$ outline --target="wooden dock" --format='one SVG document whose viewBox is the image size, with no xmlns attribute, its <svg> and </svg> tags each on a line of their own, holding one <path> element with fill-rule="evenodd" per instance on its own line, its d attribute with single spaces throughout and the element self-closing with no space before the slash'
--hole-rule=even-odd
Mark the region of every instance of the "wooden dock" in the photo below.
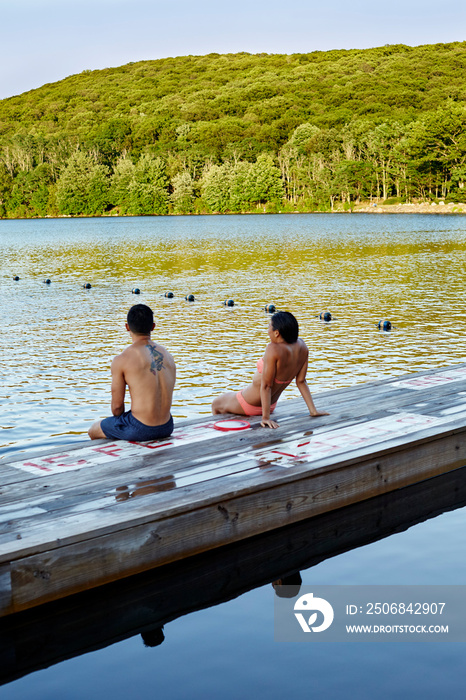
<svg viewBox="0 0 466 700">
<path fill-rule="evenodd" d="M 218 416 L 179 424 L 170 440 L 140 444 L 106 441 L 78 443 L 67 449 L 55 448 L 46 454 L 19 457 L 0 464 L 0 616 L 9 614 L 263 533 L 382 494 L 466 465 L 466 364 L 328 392 L 316 397 L 316 404 L 332 414 L 311 420 L 302 401 L 283 402 L 275 412 L 280 428 L 275 431 L 260 429 L 260 419 L 250 419 L 250 429 L 227 434 L 213 428 Z"/>
</svg>

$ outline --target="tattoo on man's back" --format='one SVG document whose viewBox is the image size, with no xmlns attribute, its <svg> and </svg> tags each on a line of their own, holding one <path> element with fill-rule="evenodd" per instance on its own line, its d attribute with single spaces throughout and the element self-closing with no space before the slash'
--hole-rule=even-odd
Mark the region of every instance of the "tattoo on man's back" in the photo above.
<svg viewBox="0 0 466 700">
<path fill-rule="evenodd" d="M 155 375 L 157 371 L 162 370 L 164 366 L 163 363 L 163 355 L 152 345 L 149 344 L 145 346 L 149 349 L 152 356 L 151 361 L 151 365 L 150 369 L 151 373 Z"/>
</svg>

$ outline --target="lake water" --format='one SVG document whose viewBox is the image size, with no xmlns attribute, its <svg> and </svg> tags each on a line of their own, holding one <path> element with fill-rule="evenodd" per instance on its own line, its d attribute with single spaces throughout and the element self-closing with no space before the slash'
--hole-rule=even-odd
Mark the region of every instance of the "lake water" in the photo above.
<svg viewBox="0 0 466 700">
<path fill-rule="evenodd" d="M 157 319 L 156 337 L 176 358 L 178 374 L 173 410 L 175 420 L 209 413 L 212 397 L 226 389 L 238 389 L 248 381 L 267 341 L 267 302 L 295 313 L 310 351 L 308 381 L 313 393 L 379 378 L 466 361 L 464 281 L 466 262 L 466 217 L 428 216 L 308 215 L 140 218 L 20 221 L 0 221 L 2 324 L 0 340 L 1 460 L 15 452 L 81 440 L 92 421 L 109 413 L 109 361 L 129 342 L 123 321 L 132 302 L 152 305 Z M 211 698 L 352 697 L 463 698 L 464 645 L 444 643 L 324 644 L 280 644 L 273 641 L 273 590 L 269 584 L 253 590 L 232 601 L 178 618 L 165 627 L 165 642 L 156 648 L 145 648 L 139 635 L 31 674 L 0 688 L 0 698 L 80 698 L 115 697 Z M 466 584 L 465 511 L 460 507 L 390 537 L 327 560 L 302 572 L 304 584 Z M 377 331 L 377 321 L 386 318 L 396 327 L 390 334 Z M 316 314 L 328 308 L 335 319 L 330 324 L 319 321 Z M 222 306 L 228 297 L 236 300 L 233 309 Z M 195 294 L 195 303 L 184 301 L 187 293 Z M 174 291 L 174 299 L 163 298 L 164 291 Z M 285 398 L 299 396 L 290 386 Z M 317 404 L 325 409 L 324 395 Z M 142 295 L 130 293 L 137 286 Z"/>
</svg>

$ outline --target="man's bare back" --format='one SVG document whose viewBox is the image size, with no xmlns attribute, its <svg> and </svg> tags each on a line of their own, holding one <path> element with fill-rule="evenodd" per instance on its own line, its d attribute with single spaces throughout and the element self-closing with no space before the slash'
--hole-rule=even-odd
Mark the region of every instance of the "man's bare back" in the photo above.
<svg viewBox="0 0 466 700">
<path fill-rule="evenodd" d="M 113 360 L 111 368 L 112 376 L 112 415 L 120 415 L 124 410 L 124 398 L 126 385 L 128 386 L 131 398 L 131 410 L 134 417 L 146 425 L 155 426 L 166 423 L 170 416 L 170 411 L 175 380 L 175 363 L 170 353 L 163 347 L 157 344 L 148 337 L 135 339 L 132 344 Z"/>
<path fill-rule="evenodd" d="M 111 392 L 112 396 L 111 403 L 112 417 L 94 423 L 88 432 L 91 439 L 106 437 L 130 440 L 149 440 L 167 436 L 172 433 L 173 425 L 170 412 L 176 375 L 175 363 L 170 353 L 162 346 L 151 340 L 151 332 L 154 327 L 152 311 L 146 305 L 138 304 L 129 311 L 126 327 L 131 336 L 132 344 L 113 360 L 111 367 L 112 379 Z M 125 413 L 125 398 L 126 386 L 129 390 L 131 399 L 131 410 Z"/>
</svg>

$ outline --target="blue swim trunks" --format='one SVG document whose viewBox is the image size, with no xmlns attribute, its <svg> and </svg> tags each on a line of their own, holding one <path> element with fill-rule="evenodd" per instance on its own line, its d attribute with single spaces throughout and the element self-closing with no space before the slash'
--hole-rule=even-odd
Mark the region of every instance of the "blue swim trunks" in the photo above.
<svg viewBox="0 0 466 700">
<path fill-rule="evenodd" d="M 162 425 L 154 426 L 148 426 L 137 420 L 132 414 L 130 410 L 117 417 L 111 416 L 106 418 L 101 421 L 101 428 L 107 438 L 118 440 L 135 441 L 140 442 L 169 437 L 173 431 L 173 419 L 171 416 L 168 422 Z"/>
</svg>

